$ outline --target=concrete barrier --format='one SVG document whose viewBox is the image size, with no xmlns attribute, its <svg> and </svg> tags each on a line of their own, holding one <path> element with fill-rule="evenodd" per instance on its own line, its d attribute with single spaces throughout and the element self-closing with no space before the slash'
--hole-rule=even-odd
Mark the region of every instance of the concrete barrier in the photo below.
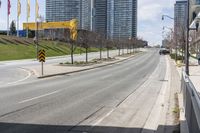
<svg viewBox="0 0 200 133">
<path fill-rule="evenodd" d="M 189 133 L 200 133 L 200 96 L 196 90 L 193 84 L 187 75 L 183 72 L 181 86 L 181 90 L 183 94 L 183 104 L 185 115 L 186 121 L 184 122 L 188 124 L 187 125 Z"/>
</svg>

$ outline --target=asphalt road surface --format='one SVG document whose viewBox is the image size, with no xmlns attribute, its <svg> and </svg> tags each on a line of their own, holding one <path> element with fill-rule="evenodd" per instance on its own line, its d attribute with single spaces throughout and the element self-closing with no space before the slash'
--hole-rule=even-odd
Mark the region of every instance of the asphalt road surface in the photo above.
<svg viewBox="0 0 200 133">
<path fill-rule="evenodd" d="M 159 94 L 165 76 L 166 68 L 165 56 L 159 56 L 157 50 L 149 50 L 149 51 L 123 62 L 105 67 L 83 72 L 57 77 L 39 80 L 21 84 L 10 85 L 2 87 L 0 87 L 0 133 L 79 133 L 85 133 L 89 132 L 96 133 L 139 133 L 144 131 L 143 127 L 150 114 Z"/>
</svg>

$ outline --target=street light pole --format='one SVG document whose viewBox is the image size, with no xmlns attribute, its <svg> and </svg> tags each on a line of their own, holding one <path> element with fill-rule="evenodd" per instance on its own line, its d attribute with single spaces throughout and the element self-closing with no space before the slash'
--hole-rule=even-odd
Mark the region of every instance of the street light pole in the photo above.
<svg viewBox="0 0 200 133">
<path fill-rule="evenodd" d="M 174 31 L 175 35 L 175 37 L 176 41 L 175 39 L 176 43 L 175 54 L 175 59 L 177 63 L 177 59 L 178 53 L 177 55 L 178 50 L 177 46 L 178 48 L 177 41 L 178 43 L 177 38 L 177 30 Z M 166 17 L 173 20 L 176 18 L 173 18 L 167 15 L 162 15 L 162 19 L 163 21 L 165 16 Z M 175 27 L 176 28 L 177 28 L 176 24 Z M 167 26 L 166 28 L 168 28 Z"/>
<path fill-rule="evenodd" d="M 187 7 L 187 30 L 186 41 L 185 56 L 185 71 L 188 76 L 189 74 L 189 29 L 190 31 L 189 24 L 189 16 L 190 10 L 189 12 L 190 6 L 190 0 L 188 0 Z"/>
</svg>

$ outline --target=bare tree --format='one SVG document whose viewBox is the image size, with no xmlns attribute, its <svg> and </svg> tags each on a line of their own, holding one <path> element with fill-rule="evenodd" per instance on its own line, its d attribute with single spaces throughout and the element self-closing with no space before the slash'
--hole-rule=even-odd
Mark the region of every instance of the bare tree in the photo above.
<svg viewBox="0 0 200 133">
<path fill-rule="evenodd" d="M 89 36 L 90 33 L 86 30 L 80 30 L 79 33 L 79 38 L 80 46 L 84 48 L 85 48 L 86 59 L 86 63 L 88 63 L 88 50 L 90 46 L 89 45 L 89 38 L 90 34 Z"/>
<path fill-rule="evenodd" d="M 176 37 L 178 46 L 176 47 L 181 47 L 182 59 L 182 63 L 184 60 L 184 52 L 185 54 L 184 50 L 185 52 L 186 38 L 186 27 L 184 26 L 178 26 L 180 27 L 176 34 L 177 34 L 177 39 Z"/>
<path fill-rule="evenodd" d="M 107 40 L 106 43 L 107 54 L 107 58 L 110 58 L 110 56 L 109 52 L 112 47 L 113 49 L 114 43 L 112 40 Z"/>
</svg>

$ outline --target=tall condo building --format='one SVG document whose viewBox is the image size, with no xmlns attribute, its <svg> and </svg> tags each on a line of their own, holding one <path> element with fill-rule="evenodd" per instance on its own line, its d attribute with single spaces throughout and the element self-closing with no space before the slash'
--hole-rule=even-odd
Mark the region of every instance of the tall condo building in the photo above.
<svg viewBox="0 0 200 133">
<path fill-rule="evenodd" d="M 68 21 L 72 19 L 77 19 L 79 23 L 79 28 L 88 30 L 90 29 L 90 25 L 91 7 L 91 0 L 46 0 L 46 21 L 52 22 L 53 21 Z"/>
<path fill-rule="evenodd" d="M 174 8 L 174 30 L 177 35 L 181 35 L 184 31 L 186 29 L 187 23 L 187 1 L 183 0 L 185 1 L 176 1 Z"/>
<path fill-rule="evenodd" d="M 107 37 L 113 39 L 128 39 L 133 37 L 137 37 L 137 0 L 107 0 Z"/>
<path fill-rule="evenodd" d="M 137 37 L 137 0 L 46 0 L 46 20 L 49 21 L 68 21 L 75 18 L 78 19 L 79 23 L 79 28 L 90 30 L 94 31 L 104 36 L 105 37 L 112 39 L 118 39 L 122 38 L 127 39 L 134 37 Z"/>
<path fill-rule="evenodd" d="M 104 36 L 105 37 L 106 37 L 107 29 L 107 0 L 94 0 L 94 8 L 93 12 L 94 10 L 93 15 L 94 19 L 93 22 L 94 20 L 93 25 L 93 31 L 94 31 Z"/>
</svg>

